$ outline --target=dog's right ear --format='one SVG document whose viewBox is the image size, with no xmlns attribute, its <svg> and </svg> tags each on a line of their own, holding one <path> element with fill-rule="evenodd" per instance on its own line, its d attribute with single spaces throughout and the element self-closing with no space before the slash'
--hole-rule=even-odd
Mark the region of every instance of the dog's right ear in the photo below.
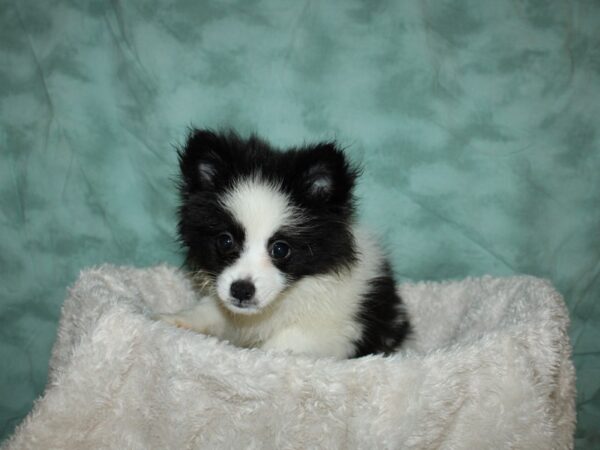
<svg viewBox="0 0 600 450">
<path fill-rule="evenodd" d="M 183 149 L 179 150 L 179 165 L 183 180 L 183 189 L 188 192 L 215 190 L 218 180 L 219 174 L 226 173 L 226 159 L 227 146 L 220 135 L 212 131 L 208 130 L 193 129 L 188 136 L 187 141 Z"/>
</svg>

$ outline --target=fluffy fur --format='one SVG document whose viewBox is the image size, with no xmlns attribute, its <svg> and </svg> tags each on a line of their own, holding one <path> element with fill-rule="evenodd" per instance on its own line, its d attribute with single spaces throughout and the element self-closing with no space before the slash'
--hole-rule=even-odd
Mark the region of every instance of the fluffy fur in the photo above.
<svg viewBox="0 0 600 450">
<path fill-rule="evenodd" d="M 372 353 L 390 353 L 397 349 L 409 332 L 409 324 L 402 302 L 395 289 L 395 282 L 389 264 L 375 242 L 355 225 L 353 189 L 358 173 L 335 144 L 330 142 L 279 151 L 254 135 L 245 140 L 232 132 L 220 133 L 194 129 L 180 154 L 181 200 L 179 229 L 181 240 L 187 250 L 187 264 L 203 297 L 194 308 L 160 317 L 178 326 L 217 336 L 242 347 L 256 347 L 340 358 L 357 357 Z"/>
<path fill-rule="evenodd" d="M 146 318 L 154 311 L 174 312 L 192 305 L 197 300 L 188 279 L 172 267 L 140 269 L 105 266 L 84 271 L 63 304 L 57 339 L 52 352 L 47 390 L 3 449 L 231 449 L 235 448 L 318 449 L 566 449 L 573 448 L 575 380 L 568 334 L 568 313 L 560 295 L 545 281 L 530 277 L 480 278 L 441 283 L 405 284 L 400 288 L 415 330 L 400 352 L 385 358 L 377 356 L 346 360 L 294 357 L 281 353 L 237 348 L 211 337 L 175 328 Z"/>
</svg>

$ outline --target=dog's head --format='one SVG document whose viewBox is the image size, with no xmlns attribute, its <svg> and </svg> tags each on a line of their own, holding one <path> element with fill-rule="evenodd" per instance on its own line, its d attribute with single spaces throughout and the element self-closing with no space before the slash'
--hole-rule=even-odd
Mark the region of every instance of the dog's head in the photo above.
<svg viewBox="0 0 600 450">
<path fill-rule="evenodd" d="M 225 306 L 234 313 L 249 314 L 257 313 L 278 298 L 285 289 L 301 278 L 336 271 L 351 265 L 356 257 L 352 228 L 354 205 L 352 190 L 358 173 L 347 161 L 343 153 L 331 142 L 291 149 L 285 152 L 275 150 L 256 136 L 244 140 L 232 132 L 220 133 L 204 130 L 193 130 L 179 156 L 181 175 L 180 191 L 179 234 L 187 253 L 188 266 L 207 280 Z"/>
</svg>

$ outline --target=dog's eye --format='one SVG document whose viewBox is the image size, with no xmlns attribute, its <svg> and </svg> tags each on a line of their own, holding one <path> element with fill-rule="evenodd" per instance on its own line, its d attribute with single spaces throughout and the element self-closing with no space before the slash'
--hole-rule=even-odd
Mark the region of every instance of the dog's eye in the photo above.
<svg viewBox="0 0 600 450">
<path fill-rule="evenodd" d="M 289 256 L 291 251 L 290 246 L 286 242 L 282 241 L 277 241 L 272 244 L 271 249 L 271 256 L 275 259 L 283 259 Z"/>
<path fill-rule="evenodd" d="M 217 236 L 216 241 L 217 247 L 221 253 L 227 253 L 233 250 L 235 246 L 235 242 L 233 236 L 228 232 L 223 232 Z"/>
</svg>

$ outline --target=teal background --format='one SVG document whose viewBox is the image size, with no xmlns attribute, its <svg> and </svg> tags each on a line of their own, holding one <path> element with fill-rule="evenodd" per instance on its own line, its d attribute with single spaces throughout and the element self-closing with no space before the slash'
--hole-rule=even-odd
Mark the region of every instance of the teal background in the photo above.
<svg viewBox="0 0 600 450">
<path fill-rule="evenodd" d="M 0 0 L 0 432 L 5 437 L 30 409 L 44 387 L 49 356 L 65 292 L 83 267 L 107 262 L 140 266 L 182 262 L 174 235 L 176 155 L 172 147 L 182 143 L 188 126 L 234 127 L 244 134 L 255 131 L 281 146 L 335 137 L 366 170 L 359 189 L 362 219 L 383 236 L 401 280 L 462 278 L 470 275 L 527 273 L 551 279 L 566 298 L 572 319 L 571 335 L 577 372 L 578 448 L 600 448 L 600 149 L 600 1 L 501 1 L 453 0 L 404 2 L 386 1 L 86 1 L 70 0 L 34 1 Z"/>
</svg>

